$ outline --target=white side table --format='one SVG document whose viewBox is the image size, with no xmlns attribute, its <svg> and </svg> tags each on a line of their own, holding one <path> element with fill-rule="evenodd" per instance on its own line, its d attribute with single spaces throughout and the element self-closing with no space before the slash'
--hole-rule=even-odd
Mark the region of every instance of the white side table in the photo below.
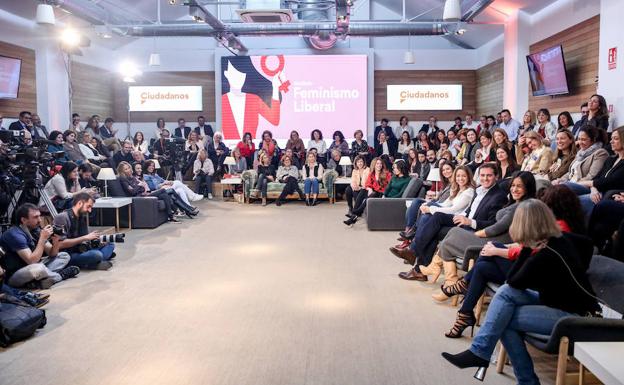
<svg viewBox="0 0 624 385">
<path fill-rule="evenodd" d="M 336 185 L 349 185 L 351 182 L 351 178 L 349 177 L 339 177 L 335 179 L 333 183 L 334 185 L 333 192 L 332 203 L 335 203 L 336 199 Z"/>
<path fill-rule="evenodd" d="M 242 183 L 242 178 L 240 177 L 233 177 L 231 178 L 227 178 L 221 179 L 220 183 L 223 185 L 222 192 L 222 199 L 225 200 L 224 193 L 227 189 L 231 194 L 232 192 L 232 186 L 241 185 Z"/>
<path fill-rule="evenodd" d="M 624 342 L 578 342 L 574 344 L 574 357 L 581 363 L 580 372 L 580 376 L 582 380 L 584 372 L 583 368 L 586 368 L 592 373 L 602 382 L 606 385 L 624 385 L 624 365 L 622 365 L 622 358 L 624 355 Z"/>
<path fill-rule="evenodd" d="M 98 209 L 115 209 L 116 213 L 116 222 L 115 227 L 116 231 L 120 231 L 119 213 L 119 209 L 126 206 L 128 207 L 128 228 L 131 229 L 132 225 L 132 216 L 131 212 L 132 198 L 118 197 L 113 198 L 100 198 L 95 201 L 93 208 Z"/>
</svg>

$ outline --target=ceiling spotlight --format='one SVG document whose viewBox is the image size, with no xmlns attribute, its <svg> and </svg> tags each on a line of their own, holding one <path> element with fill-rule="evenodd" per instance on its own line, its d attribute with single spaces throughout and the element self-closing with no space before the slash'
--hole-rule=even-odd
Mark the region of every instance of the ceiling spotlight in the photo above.
<svg viewBox="0 0 624 385">
<path fill-rule="evenodd" d="M 79 45 L 81 41 L 81 37 L 79 33 L 75 30 L 71 28 L 67 28 L 62 31 L 60 38 L 63 43 L 67 46 L 74 47 Z"/>
<path fill-rule="evenodd" d="M 458 35 L 462 35 L 465 34 L 467 30 L 465 28 L 461 28 L 459 29 L 455 32 L 457 36 Z"/>
<path fill-rule="evenodd" d="M 455 22 L 460 21 L 462 16 L 461 11 L 461 5 L 460 0 L 446 0 L 444 7 L 443 16 L 443 20 L 447 22 Z"/>
<path fill-rule="evenodd" d="M 414 51 L 409 50 L 405 52 L 404 57 L 404 63 L 407 64 L 415 64 L 415 56 L 413 52 Z"/>
<path fill-rule="evenodd" d="M 138 68 L 134 62 L 127 60 L 122 62 L 119 66 L 119 72 L 122 77 L 124 82 L 134 82 L 135 77 L 141 75 L 142 73 Z"/>
<path fill-rule="evenodd" d="M 38 24 L 42 24 L 55 25 L 55 18 L 54 11 L 52 6 L 48 4 L 38 4 L 36 12 L 36 21 Z"/>
<path fill-rule="evenodd" d="M 176 5 L 177 1 L 178 0 L 169 0 L 169 4 L 172 5 Z"/>
</svg>

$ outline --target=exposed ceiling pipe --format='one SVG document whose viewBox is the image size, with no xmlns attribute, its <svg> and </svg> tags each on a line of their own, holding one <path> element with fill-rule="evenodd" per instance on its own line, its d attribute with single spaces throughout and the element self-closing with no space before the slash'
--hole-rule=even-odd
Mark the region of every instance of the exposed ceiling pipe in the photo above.
<svg viewBox="0 0 624 385">
<path fill-rule="evenodd" d="M 131 20 L 128 19 L 111 10 L 102 7 L 93 2 L 86 0 L 38 0 L 42 3 L 49 4 L 59 8 L 94 25 L 100 25 L 113 24 L 117 25 L 132 24 Z M 118 28 L 114 28 L 111 30 L 120 35 L 125 35 L 124 31 Z"/>
<path fill-rule="evenodd" d="M 449 34 L 449 24 L 441 22 L 374 22 L 358 21 L 349 23 L 349 36 L 437 36 Z M 224 24 L 226 30 L 240 36 L 257 36 L 276 35 L 309 36 L 319 31 L 336 31 L 336 22 L 308 22 L 306 23 L 282 23 L 260 24 L 236 23 Z M 213 36 L 222 31 L 214 29 L 207 24 L 193 24 L 138 25 L 128 26 L 127 35 L 136 37 L 153 36 Z"/>
<path fill-rule="evenodd" d="M 247 52 L 248 50 L 232 31 L 227 30 L 225 25 L 216 17 L 202 4 L 194 0 L 189 0 L 188 4 L 191 8 L 196 7 L 203 13 L 203 21 L 215 31 L 219 31 L 214 37 L 225 47 L 231 50 L 235 50 L 243 54 Z"/>
<path fill-rule="evenodd" d="M 333 7 L 324 7 L 322 8 L 317 4 L 308 0 L 308 2 L 299 2 L 297 9 L 299 20 L 310 22 L 321 22 L 330 20 L 330 12 Z M 334 47 L 337 41 L 338 37 L 336 36 L 335 29 L 319 29 L 308 34 L 304 34 L 304 39 L 309 46 L 315 49 L 322 50 L 326 50 Z"/>
</svg>

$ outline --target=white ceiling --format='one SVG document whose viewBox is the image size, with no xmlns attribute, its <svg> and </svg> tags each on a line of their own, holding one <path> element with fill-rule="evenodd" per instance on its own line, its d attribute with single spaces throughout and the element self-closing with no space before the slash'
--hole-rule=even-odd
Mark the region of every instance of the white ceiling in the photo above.
<svg viewBox="0 0 624 385">
<path fill-rule="evenodd" d="M 520 9 L 530 14 L 535 13 L 558 0 L 495 0 L 475 21 L 481 23 L 494 23 L 493 25 L 481 24 L 473 24 L 466 27 L 467 31 L 460 40 L 476 48 L 480 47 L 503 33 L 503 23 L 507 14 L 514 9 Z M 161 21 L 166 22 L 181 20 L 190 20 L 187 7 L 170 5 L 168 0 L 91 0 L 101 6 L 118 11 L 128 19 L 143 23 L 154 23 L 157 19 L 157 3 L 161 4 Z M 355 12 L 354 19 L 391 20 L 400 20 L 403 12 L 402 8 L 403 0 L 355 0 Z M 406 18 L 420 21 L 441 19 L 444 0 L 406 0 Z M 57 8 L 56 12 L 58 20 L 80 27 L 85 27 L 89 37 L 100 45 L 110 49 L 117 49 L 135 39 L 115 35 L 112 39 L 102 39 L 87 28 L 88 24 L 74 18 Z M 33 19 L 38 0 L 23 0 L 19 1 L 1 1 L 0 8 L 27 19 Z M 442 37 L 425 37 L 411 37 L 411 46 L 415 48 L 438 49 L 459 48 Z M 402 46 L 407 44 L 407 39 L 403 37 L 372 38 L 372 47 L 378 48 Z M 221 20 L 238 19 L 233 12 L 236 6 L 221 6 Z M 462 8 L 466 10 L 478 0 L 462 0 Z M 368 12 L 367 7 L 359 6 L 360 2 L 370 2 L 370 16 L 363 13 Z"/>
</svg>

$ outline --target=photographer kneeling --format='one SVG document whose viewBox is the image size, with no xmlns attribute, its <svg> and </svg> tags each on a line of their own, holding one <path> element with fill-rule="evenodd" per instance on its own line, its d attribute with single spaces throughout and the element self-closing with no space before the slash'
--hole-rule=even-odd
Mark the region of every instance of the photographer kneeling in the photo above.
<svg viewBox="0 0 624 385">
<path fill-rule="evenodd" d="M 70 255 L 70 265 L 86 269 L 107 270 L 113 266 L 110 261 L 115 255 L 114 250 L 115 246 L 114 243 L 104 243 L 100 241 L 101 235 L 99 232 L 89 232 L 87 219 L 95 200 L 90 194 L 83 192 L 74 194 L 72 208 L 61 213 L 54 218 L 54 225 L 63 228 L 66 233 L 60 242 L 60 250 L 66 250 Z"/>
<path fill-rule="evenodd" d="M 59 234 L 54 232 L 52 226 L 47 226 L 41 229 L 40 224 L 41 215 L 39 209 L 33 204 L 27 203 L 20 206 L 16 211 L 16 219 L 20 225 L 14 226 L 0 236 L 0 245 L 4 250 L 6 254 L 0 261 L 5 270 L 8 284 L 14 287 L 26 287 L 36 289 L 48 289 L 54 284 L 77 275 L 81 271 L 76 267 L 66 267 L 70 261 L 70 256 L 65 252 L 59 252 L 61 245 Z"/>
</svg>

